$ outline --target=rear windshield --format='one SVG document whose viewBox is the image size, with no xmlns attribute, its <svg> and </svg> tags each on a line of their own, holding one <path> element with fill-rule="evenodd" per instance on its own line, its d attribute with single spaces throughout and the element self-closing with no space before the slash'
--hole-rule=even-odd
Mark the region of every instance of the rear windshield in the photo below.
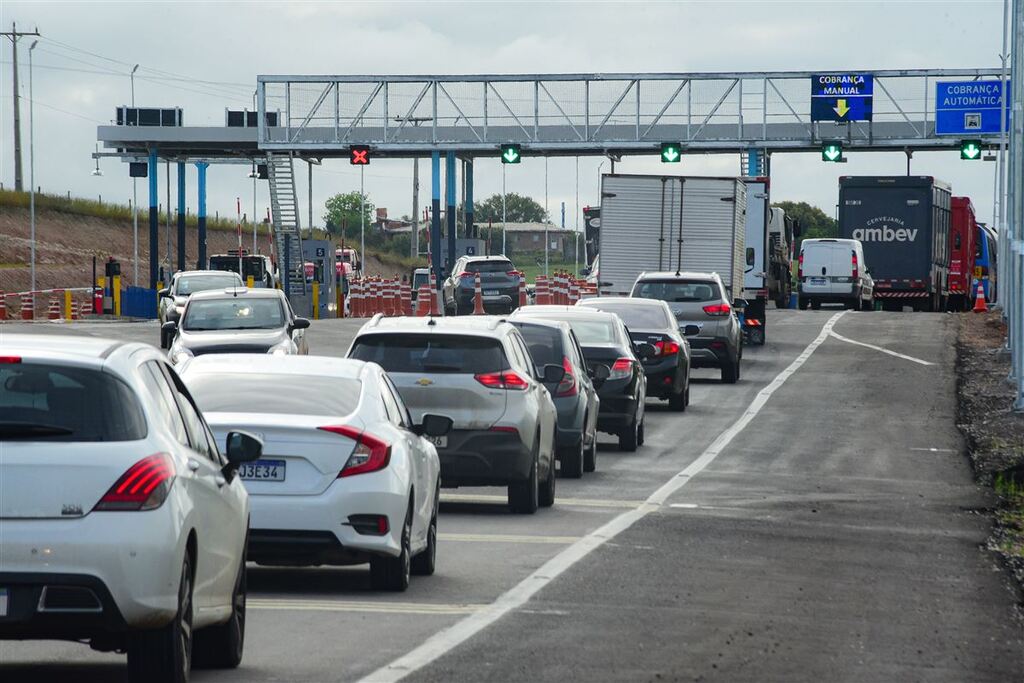
<svg viewBox="0 0 1024 683">
<path fill-rule="evenodd" d="M 230 297 L 230 298 L 202 300 L 191 300 L 187 308 L 183 328 L 190 331 L 256 329 L 276 329 L 285 325 L 284 313 L 280 300 L 273 298 Z"/>
<path fill-rule="evenodd" d="M 643 281 L 635 284 L 631 296 L 641 298 L 662 300 L 668 302 L 701 302 L 715 300 L 721 298 L 715 281 L 696 280 L 673 280 L 669 281 Z"/>
<path fill-rule="evenodd" d="M 415 273 L 412 280 L 411 287 L 413 290 L 417 290 L 420 286 L 428 283 L 429 273 Z"/>
<path fill-rule="evenodd" d="M 563 350 L 561 331 L 554 328 L 511 320 L 511 324 L 519 329 L 526 342 L 536 368 L 549 364 L 561 365 L 565 354 Z"/>
<path fill-rule="evenodd" d="M 178 279 L 176 287 L 178 295 L 189 295 L 196 292 L 228 288 L 239 283 L 239 279 L 233 275 L 224 274 L 226 275 L 209 275 L 181 277 Z"/>
<path fill-rule="evenodd" d="M 145 438 L 147 434 L 145 418 L 134 392 L 122 380 L 102 371 L 50 364 L 21 363 L 0 365 L 0 441 L 31 440 L 78 442 L 132 441 Z"/>
<path fill-rule="evenodd" d="M 613 313 L 619 316 L 627 327 L 631 329 L 661 329 L 673 326 L 662 307 L 650 305 L 602 304 L 588 307 Z"/>
<path fill-rule="evenodd" d="M 262 279 L 265 273 L 264 269 L 265 261 L 259 257 L 242 257 L 242 277 L 252 276 L 256 279 Z M 210 259 L 210 269 L 215 270 L 238 272 L 238 263 L 239 259 L 236 257 L 224 256 L 226 257 L 215 257 Z"/>
<path fill-rule="evenodd" d="M 497 340 L 474 336 L 403 334 L 373 334 L 358 339 L 350 353 L 350 357 L 379 364 L 388 372 L 417 373 L 450 373 L 475 374 L 499 371 L 509 368 L 503 349 Z"/>
<path fill-rule="evenodd" d="M 361 381 L 353 379 L 306 375 L 251 373 L 229 373 L 191 374 L 186 372 L 185 381 L 202 412 L 268 413 L 325 416 L 343 416 L 354 412 L 360 398 Z"/>
<path fill-rule="evenodd" d="M 615 325 L 611 322 L 588 320 L 567 320 L 576 335 L 578 340 L 581 345 L 603 344 L 612 344 L 620 342 L 617 335 Z"/>
<path fill-rule="evenodd" d="M 467 263 L 465 268 L 467 272 L 474 273 L 504 273 L 512 271 L 515 269 L 512 263 L 506 260 L 489 260 L 487 261 L 471 261 Z"/>
</svg>

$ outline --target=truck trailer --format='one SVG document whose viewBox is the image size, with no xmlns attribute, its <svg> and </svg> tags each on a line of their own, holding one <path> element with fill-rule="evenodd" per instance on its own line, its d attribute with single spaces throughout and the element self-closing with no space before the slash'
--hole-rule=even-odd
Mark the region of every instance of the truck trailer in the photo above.
<svg viewBox="0 0 1024 683">
<path fill-rule="evenodd" d="M 951 194 L 949 185 L 929 176 L 843 176 L 839 182 L 839 237 L 862 241 L 867 269 L 874 281 L 874 295 L 884 309 L 897 311 L 908 305 L 919 311 L 940 311 L 946 309 L 949 293 Z"/>
<path fill-rule="evenodd" d="M 748 301 L 745 313 L 747 335 L 751 342 L 757 344 L 764 344 L 764 323 L 768 302 L 773 301 L 777 308 L 787 308 L 792 287 L 790 266 L 792 259 L 792 251 L 796 228 L 793 220 L 779 207 L 772 207 L 770 201 L 770 179 L 766 177 L 744 177 L 747 193 L 745 228 L 744 281 L 742 297 Z"/>
<path fill-rule="evenodd" d="M 963 311 L 973 306 L 976 290 L 974 267 L 976 252 L 976 241 L 979 237 L 980 230 L 977 225 L 974 208 L 968 197 L 952 197 L 950 242 L 949 297 L 948 305 L 950 311 Z"/>
</svg>

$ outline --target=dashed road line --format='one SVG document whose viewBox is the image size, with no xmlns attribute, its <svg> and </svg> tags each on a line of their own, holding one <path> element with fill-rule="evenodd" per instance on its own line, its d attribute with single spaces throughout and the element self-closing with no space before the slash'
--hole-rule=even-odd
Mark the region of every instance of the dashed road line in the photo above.
<svg viewBox="0 0 1024 683">
<path fill-rule="evenodd" d="M 371 602 L 340 600 L 332 600 L 253 598 L 247 599 L 247 609 L 264 610 L 298 611 L 351 612 L 430 615 L 461 615 L 472 614 L 481 609 L 486 605 L 474 604 L 414 603 L 406 602 Z"/>
<path fill-rule="evenodd" d="M 579 540 L 580 536 L 551 536 L 529 535 L 497 534 L 446 533 L 439 533 L 438 538 L 443 541 L 476 542 L 540 544 L 569 544 Z"/>
<path fill-rule="evenodd" d="M 640 505 L 645 501 L 631 500 L 566 498 L 558 497 L 555 506 L 614 508 L 622 508 L 633 509 Z M 507 504 L 507 495 L 479 494 L 464 494 L 442 493 L 441 503 L 480 504 Z"/>
<path fill-rule="evenodd" d="M 663 485 L 638 507 L 622 513 L 604 525 L 568 546 L 496 600 L 432 636 L 411 651 L 361 679 L 365 683 L 390 683 L 398 681 L 438 659 L 512 611 L 521 607 L 539 591 L 579 561 L 654 511 L 659 510 L 668 499 L 708 466 L 759 413 L 771 397 L 809 358 L 828 337 L 836 323 L 845 313 L 841 312 L 830 317 L 816 337 L 797 358 L 760 391 L 740 417 L 719 435 L 706 450 L 688 466 Z"/>
</svg>

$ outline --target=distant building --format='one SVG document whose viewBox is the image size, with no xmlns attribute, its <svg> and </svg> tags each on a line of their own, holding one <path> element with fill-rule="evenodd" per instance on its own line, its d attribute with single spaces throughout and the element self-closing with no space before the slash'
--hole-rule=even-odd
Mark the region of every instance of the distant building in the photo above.
<svg viewBox="0 0 1024 683">
<path fill-rule="evenodd" d="M 566 258 L 572 258 L 575 244 L 575 234 L 572 230 L 563 229 L 555 224 L 535 222 L 517 223 L 510 222 L 505 225 L 507 252 L 509 256 L 527 253 L 543 253 L 545 249 L 545 233 L 547 236 L 549 253 L 553 252 L 561 255 Z M 477 224 L 482 239 L 487 237 L 487 224 Z M 493 228 L 500 229 L 503 224 L 495 221 Z"/>
</svg>

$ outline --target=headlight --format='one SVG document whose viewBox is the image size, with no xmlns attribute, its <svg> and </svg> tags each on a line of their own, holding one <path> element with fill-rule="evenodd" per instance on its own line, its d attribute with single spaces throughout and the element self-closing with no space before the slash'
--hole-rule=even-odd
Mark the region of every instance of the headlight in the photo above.
<svg viewBox="0 0 1024 683">
<path fill-rule="evenodd" d="M 292 355 L 294 352 L 294 348 L 292 342 L 288 340 L 286 340 L 275 345 L 269 348 L 267 353 L 273 355 Z"/>
<path fill-rule="evenodd" d="M 194 357 L 194 355 L 190 350 L 182 348 L 172 352 L 171 356 L 172 362 L 174 365 L 180 364 Z"/>
</svg>

